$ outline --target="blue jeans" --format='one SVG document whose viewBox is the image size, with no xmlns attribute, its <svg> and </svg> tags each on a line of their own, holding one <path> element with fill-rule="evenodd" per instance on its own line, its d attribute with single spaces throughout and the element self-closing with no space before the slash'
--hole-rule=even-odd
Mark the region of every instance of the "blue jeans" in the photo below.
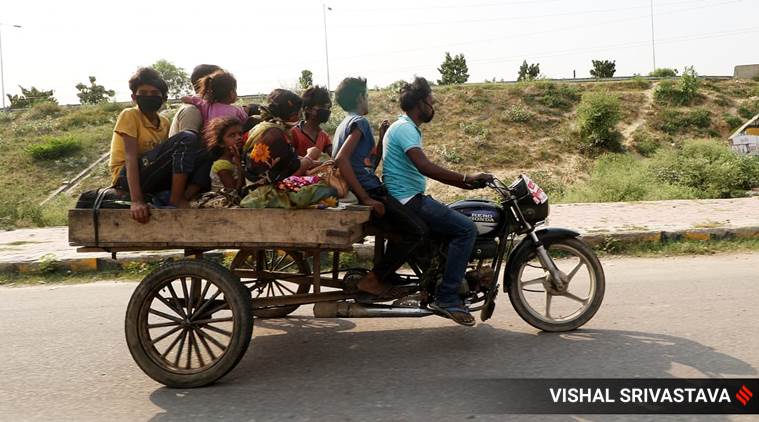
<svg viewBox="0 0 759 422">
<path fill-rule="evenodd" d="M 463 303 L 458 293 L 464 278 L 469 258 L 473 249 L 478 232 L 474 223 L 462 214 L 453 210 L 429 196 L 419 194 L 406 203 L 407 207 L 417 214 L 427 225 L 432 235 L 442 236 L 448 240 L 448 249 L 442 282 L 438 287 L 436 294 L 436 300 L 439 305 L 449 306 Z"/>
</svg>

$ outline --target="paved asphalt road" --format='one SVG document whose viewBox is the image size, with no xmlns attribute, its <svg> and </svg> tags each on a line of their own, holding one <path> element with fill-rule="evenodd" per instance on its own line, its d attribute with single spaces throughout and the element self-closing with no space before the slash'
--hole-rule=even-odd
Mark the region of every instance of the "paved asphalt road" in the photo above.
<svg viewBox="0 0 759 422">
<path fill-rule="evenodd" d="M 647 259 L 604 259 L 608 287 L 605 302 L 596 317 L 581 330 L 564 334 L 542 334 L 521 321 L 502 294 L 494 318 L 473 328 L 460 327 L 442 318 L 407 319 L 313 320 L 307 307 L 298 311 L 293 319 L 256 321 L 252 346 L 238 367 L 215 386 L 193 390 L 174 390 L 163 387 L 145 376 L 131 360 L 122 334 L 125 305 L 136 284 L 107 282 L 83 285 L 0 289 L 0 420 L 152 421 L 195 420 L 507 420 L 507 415 L 477 415 L 476 403 L 457 393 L 461 381 L 489 378 L 561 377 L 759 377 L 759 338 L 756 325 L 759 300 L 759 254 L 726 255 Z M 610 420 L 610 416 L 590 415 L 573 420 Z M 749 420 L 717 416 L 708 420 Z M 643 420 L 663 418 L 644 415 Z"/>
</svg>

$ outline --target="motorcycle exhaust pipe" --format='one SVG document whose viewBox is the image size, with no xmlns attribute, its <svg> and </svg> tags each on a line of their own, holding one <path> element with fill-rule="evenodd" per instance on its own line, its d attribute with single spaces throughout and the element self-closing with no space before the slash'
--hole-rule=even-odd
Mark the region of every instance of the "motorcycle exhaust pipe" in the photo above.
<svg viewBox="0 0 759 422">
<path fill-rule="evenodd" d="M 314 304 L 313 313 L 316 318 L 370 318 L 377 317 L 381 318 L 400 317 L 423 317 L 433 315 L 432 311 L 422 308 L 393 306 L 389 305 L 371 304 L 362 305 L 364 304 L 345 302 L 321 302 Z"/>
</svg>

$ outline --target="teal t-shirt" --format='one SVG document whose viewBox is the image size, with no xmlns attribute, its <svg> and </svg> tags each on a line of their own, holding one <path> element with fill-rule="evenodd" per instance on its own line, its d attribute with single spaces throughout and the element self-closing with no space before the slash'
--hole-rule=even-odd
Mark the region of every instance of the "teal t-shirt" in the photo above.
<svg viewBox="0 0 759 422">
<path fill-rule="evenodd" d="M 387 130 L 383 144 L 383 181 L 387 189 L 392 196 L 402 202 L 420 193 L 424 193 L 426 189 L 426 177 L 422 175 L 406 154 L 412 148 L 422 148 L 422 139 L 421 132 L 414 122 L 406 115 L 402 115 Z"/>
</svg>

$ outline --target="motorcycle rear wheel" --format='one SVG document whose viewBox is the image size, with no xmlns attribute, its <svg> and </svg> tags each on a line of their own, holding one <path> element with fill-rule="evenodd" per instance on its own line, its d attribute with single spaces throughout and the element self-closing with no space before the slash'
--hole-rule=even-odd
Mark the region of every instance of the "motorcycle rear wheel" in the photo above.
<svg viewBox="0 0 759 422">
<path fill-rule="evenodd" d="M 525 250 L 512 258 L 514 271 L 507 275 L 509 298 L 515 310 L 523 320 L 534 327 L 547 332 L 561 332 L 574 330 L 586 324 L 596 313 L 600 307 L 605 293 L 605 278 L 602 266 L 594 251 L 582 240 L 575 238 L 563 238 L 545 241 L 544 245 L 562 274 L 562 278 L 567 285 L 566 290 L 557 290 L 551 285 L 550 276 L 538 259 L 536 249 Z"/>
</svg>

